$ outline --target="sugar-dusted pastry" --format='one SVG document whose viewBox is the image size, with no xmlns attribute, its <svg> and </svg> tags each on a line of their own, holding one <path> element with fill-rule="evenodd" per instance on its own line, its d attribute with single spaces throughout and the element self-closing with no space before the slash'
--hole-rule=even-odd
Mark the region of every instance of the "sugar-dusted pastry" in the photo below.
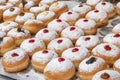
<svg viewBox="0 0 120 80">
<path fill-rule="evenodd" d="M 6 32 L 2 31 L 0 31 L 0 38 L 1 38 L 6 36 Z"/>
<path fill-rule="evenodd" d="M 7 2 L 7 0 L 0 0 L 0 4 L 3 4 Z"/>
<path fill-rule="evenodd" d="M 62 52 L 67 49 L 73 47 L 73 44 L 71 40 L 67 38 L 55 38 L 57 39 L 53 39 L 52 42 L 51 40 L 47 47 L 48 49 L 53 50 L 60 56 L 61 56 Z"/>
<path fill-rule="evenodd" d="M 14 6 L 18 6 L 22 1 L 23 0 L 8 0 L 8 3 L 10 3 L 14 5 Z"/>
<path fill-rule="evenodd" d="M 48 22 L 48 26 L 47 27 L 53 30 L 54 30 L 60 35 L 63 29 L 65 29 L 65 28 L 70 26 L 66 21 L 59 19 L 55 19 L 49 23 Z"/>
<path fill-rule="evenodd" d="M 40 51 L 39 51 L 33 54 L 31 62 L 32 62 L 32 65 L 34 69 L 40 72 L 43 72 L 44 70 L 44 69 L 49 62 L 53 59 L 58 57 L 58 56 L 55 51 L 49 50 L 42 50 Z"/>
<path fill-rule="evenodd" d="M 56 14 L 52 11 L 45 11 L 37 15 L 37 20 L 39 20 L 43 22 L 47 25 L 48 23 L 56 18 Z"/>
<path fill-rule="evenodd" d="M 108 43 L 102 43 L 98 45 L 94 48 L 93 47 L 92 54 L 95 56 L 97 56 L 102 58 L 107 61 L 105 62 L 111 66 L 113 65 L 116 60 L 120 58 L 120 49 L 116 46 L 112 44 Z"/>
<path fill-rule="evenodd" d="M 95 9 L 97 10 L 93 10 L 87 13 L 86 18 L 95 20 L 97 24 L 97 27 L 101 27 L 107 24 L 108 22 L 108 17 L 107 13 L 103 10 L 99 10 Z"/>
<path fill-rule="evenodd" d="M 84 35 L 84 33 L 82 29 L 78 27 L 74 26 L 70 26 L 66 28 L 61 32 L 61 37 L 65 37 L 70 39 L 73 43 L 76 43 L 76 41 L 79 37 Z"/>
<path fill-rule="evenodd" d="M 85 35 L 92 35 L 97 33 L 97 25 L 95 24 L 97 24 L 94 20 L 90 19 L 82 18 L 78 20 L 75 24 L 75 26 L 79 27 L 80 28 L 84 31 Z"/>
<path fill-rule="evenodd" d="M 115 33 L 120 33 L 120 23 L 117 24 L 117 25 L 113 27 L 112 32 Z"/>
<path fill-rule="evenodd" d="M 42 29 L 34 36 L 44 41 L 47 46 L 49 42 L 54 39 L 59 37 L 59 36 L 56 31 L 53 30 L 48 28 L 43 28 L 45 29 Z"/>
<path fill-rule="evenodd" d="M 77 69 L 79 65 L 82 60 L 86 58 L 90 55 L 90 53 L 87 48 L 83 47 L 72 47 L 74 48 L 69 48 L 64 51 L 63 50 L 62 57 L 70 59 L 74 64 Z"/>
<path fill-rule="evenodd" d="M 113 69 L 119 72 L 120 72 L 120 58 L 114 62 Z"/>
<path fill-rule="evenodd" d="M 120 15 L 120 2 L 118 2 L 116 6 L 117 14 Z"/>
<path fill-rule="evenodd" d="M 102 70 L 109 68 L 108 67 L 104 59 L 103 59 L 99 57 L 91 56 L 85 59 L 79 64 L 78 73 L 79 76 L 81 80 L 91 80 L 94 75 L 98 72 Z"/>
<path fill-rule="evenodd" d="M 41 0 L 41 2 L 39 3 L 50 5 L 55 2 L 57 2 L 57 0 Z"/>
<path fill-rule="evenodd" d="M 30 57 L 36 52 L 42 50 L 46 48 L 45 43 L 43 42 L 44 41 L 37 38 L 30 38 L 25 40 L 21 43 L 20 48 L 21 48 L 25 50 L 28 54 Z"/>
<path fill-rule="evenodd" d="M 71 60 L 70 60 L 66 58 L 58 57 L 59 58 L 52 59 L 47 65 L 44 70 L 44 75 L 46 80 L 69 80 L 73 77 L 75 73 L 75 69 L 74 65 Z"/>
<path fill-rule="evenodd" d="M 30 32 L 27 30 L 19 28 L 15 28 L 11 30 L 7 33 L 7 36 L 12 37 L 14 39 L 17 46 L 21 46 L 19 45 L 26 39 L 30 38 L 31 36 Z"/>
<path fill-rule="evenodd" d="M 41 21 L 33 19 L 28 19 L 30 20 L 27 20 L 24 24 L 22 28 L 30 31 L 31 34 L 35 34 L 40 30 L 44 28 L 45 28 L 45 24 Z"/>
<path fill-rule="evenodd" d="M 18 49 L 14 49 L 5 53 L 5 54 L 2 58 L 2 63 L 3 69 L 7 72 L 12 72 L 10 73 L 17 72 L 21 71 L 27 68 L 29 64 L 29 57 L 26 52 L 22 49 L 20 48 L 16 48 Z"/>
<path fill-rule="evenodd" d="M 20 8 L 16 7 L 12 7 L 8 9 L 3 12 L 3 20 L 6 21 L 14 21 L 17 15 L 21 13 L 21 12 Z"/>
</svg>

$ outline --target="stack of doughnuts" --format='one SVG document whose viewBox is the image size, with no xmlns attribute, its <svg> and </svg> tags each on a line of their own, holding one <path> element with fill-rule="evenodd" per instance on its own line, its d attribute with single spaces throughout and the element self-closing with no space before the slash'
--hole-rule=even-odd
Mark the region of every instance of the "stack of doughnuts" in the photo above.
<svg viewBox="0 0 120 80">
<path fill-rule="evenodd" d="M 73 8 L 69 9 L 69 6 L 65 3 L 60 1 L 54 0 L 1 0 L 0 3 L 0 55 L 2 59 L 1 63 L 4 71 L 13 73 L 22 71 L 28 68 L 30 63 L 33 69 L 39 73 L 43 74 L 46 80 L 73 80 L 74 75 L 78 75 L 79 80 L 120 80 L 120 24 L 116 25 L 109 34 L 105 35 L 101 41 L 97 34 L 100 28 L 102 28 L 107 25 L 108 22 L 115 17 L 116 14 L 120 15 L 120 1 L 116 6 L 109 2 L 101 0 L 87 0 L 86 3 L 80 3 L 79 5 L 75 5 Z"/>
</svg>

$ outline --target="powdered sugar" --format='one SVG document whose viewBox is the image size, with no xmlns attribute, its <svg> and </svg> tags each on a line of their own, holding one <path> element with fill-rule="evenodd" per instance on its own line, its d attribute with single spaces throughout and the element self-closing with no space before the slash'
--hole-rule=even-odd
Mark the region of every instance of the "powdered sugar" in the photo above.
<svg viewBox="0 0 120 80">
<path fill-rule="evenodd" d="M 89 35 L 87 36 L 81 36 L 76 42 L 76 46 L 82 46 L 88 48 L 92 47 L 98 44 L 100 41 L 98 37 L 93 35 Z M 90 37 L 90 40 L 86 41 L 85 42 L 85 38 L 88 38 L 86 37 Z M 87 44 L 87 45 L 86 46 L 86 44 Z"/>
<path fill-rule="evenodd" d="M 85 4 L 82 4 L 78 5 L 72 8 L 72 10 L 79 13 L 80 14 L 84 14 L 92 9 L 91 7 Z M 80 7 L 78 6 L 82 5 L 82 7 Z"/>
<path fill-rule="evenodd" d="M 72 61 L 78 60 L 82 60 L 83 59 L 89 55 L 90 55 L 90 54 L 87 48 L 83 47 L 72 47 L 74 48 L 69 48 L 62 53 L 62 57 L 70 59 Z M 75 48 L 79 49 L 77 50 L 79 51 L 73 52 L 71 51 Z"/>
<path fill-rule="evenodd" d="M 75 24 L 78 28 L 79 27 L 84 30 L 87 29 L 87 30 L 92 28 L 96 27 L 96 22 L 95 21 L 91 19 L 82 18 L 78 20 Z M 84 22 L 84 20 L 89 20 L 86 22 Z"/>
<path fill-rule="evenodd" d="M 6 53 L 5 54 L 3 57 L 4 61 L 7 63 L 13 64 L 16 63 L 16 62 L 21 60 L 25 57 L 26 53 L 23 49 L 19 48 L 9 51 Z M 16 53 L 20 56 L 13 57 L 12 55 L 14 53 Z"/>
<path fill-rule="evenodd" d="M 8 0 L 8 2 L 14 4 L 14 5 L 18 3 L 19 2 L 21 1 L 19 0 Z"/>
<path fill-rule="evenodd" d="M 102 10 L 98 10 L 100 12 L 94 12 L 97 10 L 94 10 L 89 12 L 88 12 L 86 16 L 86 18 L 88 18 L 92 19 L 96 21 L 103 21 L 106 17 L 107 19 L 107 13 L 106 12 Z"/>
<path fill-rule="evenodd" d="M 13 38 L 9 37 L 4 37 L 2 41 L 0 43 L 0 47 L 7 43 L 9 41 L 13 41 Z M 13 45 L 14 45 L 14 44 L 13 43 Z"/>
<path fill-rule="evenodd" d="M 45 11 L 37 15 L 37 20 L 43 20 L 48 19 L 55 16 L 55 13 L 51 11 Z"/>
<path fill-rule="evenodd" d="M 116 25 L 112 30 L 112 31 L 116 33 L 120 33 L 120 23 Z"/>
<path fill-rule="evenodd" d="M 115 61 L 114 65 L 116 68 L 120 68 L 120 59 L 117 59 L 119 60 Z"/>
<path fill-rule="evenodd" d="M 53 4 L 51 3 L 58 1 L 56 0 L 41 0 L 41 3 L 44 4 Z"/>
<path fill-rule="evenodd" d="M 38 20 L 32 20 L 31 19 L 27 20 L 24 24 L 24 25 L 31 24 L 43 24 L 43 22 Z"/>
<path fill-rule="evenodd" d="M 21 12 L 20 8 L 16 7 L 11 7 L 15 10 L 14 11 L 10 11 L 11 8 L 10 8 L 3 12 L 3 17 L 8 16 L 13 16 L 19 14 Z"/>
<path fill-rule="evenodd" d="M 120 49 L 114 45 L 112 44 L 107 43 L 103 43 L 98 45 L 92 50 L 93 55 L 94 54 L 98 54 L 110 57 L 115 57 L 119 55 L 120 55 Z M 108 45 L 112 48 L 110 49 L 112 50 L 108 51 L 103 47 L 105 46 Z"/>
<path fill-rule="evenodd" d="M 79 18 L 79 14 L 73 11 L 67 11 L 69 12 L 62 13 L 59 18 L 60 19 L 64 20 L 65 21 L 72 21 L 73 20 L 74 21 L 78 19 Z M 68 14 L 70 12 L 73 14 Z"/>
<path fill-rule="evenodd" d="M 44 54 L 43 52 L 44 50 L 41 51 L 37 52 L 32 56 L 32 60 L 33 60 L 40 63 L 40 64 L 44 64 L 55 58 L 59 57 L 58 56 L 55 52 L 51 50 L 46 50 L 49 52 Z"/>
<path fill-rule="evenodd" d="M 107 12 L 111 12 L 115 9 L 112 3 L 108 2 L 101 2 L 96 5 L 96 9 L 98 9 L 103 10 Z M 105 3 L 105 5 L 101 4 L 104 3 Z"/>
<path fill-rule="evenodd" d="M 56 59 L 52 59 L 47 65 L 44 70 L 44 72 L 50 72 L 48 71 L 53 72 L 64 72 L 71 69 L 71 68 L 75 66 L 73 64 L 69 59 L 65 59 L 65 61 L 61 62 L 58 61 L 58 58 L 54 58 Z"/>
<path fill-rule="evenodd" d="M 120 8 L 120 2 L 118 2 L 116 6 L 119 8 Z"/>
<path fill-rule="evenodd" d="M 2 4 L 8 1 L 6 0 L 0 0 L 0 4 Z"/>
<path fill-rule="evenodd" d="M 116 72 L 118 71 L 110 70 L 103 70 L 98 72 L 93 76 L 92 80 L 104 80 L 106 79 L 101 78 L 101 75 L 105 73 L 109 74 L 110 77 L 108 77 L 110 78 L 106 80 L 118 80 L 120 79 L 120 73 Z"/>
<path fill-rule="evenodd" d="M 113 33 L 109 33 L 111 34 L 107 34 L 103 39 L 104 42 L 112 43 L 113 44 L 117 44 L 115 43 L 120 44 L 120 37 L 116 37 L 118 38 L 114 37 L 115 34 Z"/>
<path fill-rule="evenodd" d="M 23 22 L 27 21 L 29 19 L 35 18 L 34 14 L 26 12 L 25 11 L 24 16 L 22 16 L 18 15 L 15 20 L 15 21 L 20 22 L 22 21 Z"/>
<path fill-rule="evenodd" d="M 32 1 L 28 1 L 27 4 L 25 4 L 24 8 L 27 9 L 32 8 L 30 7 L 34 6 L 35 3 Z"/>
<path fill-rule="evenodd" d="M 63 20 L 60 21 L 62 22 L 57 22 L 58 19 L 56 19 L 54 20 L 47 24 L 49 25 L 47 27 L 50 29 L 55 30 L 55 31 L 60 33 L 62 30 L 71 25 L 68 24 L 68 23 Z"/>
<path fill-rule="evenodd" d="M 17 29 L 19 28 L 15 28 L 11 30 L 7 33 L 7 36 L 14 37 L 21 37 L 30 35 L 30 32 L 27 30 L 21 29 L 25 32 L 18 32 Z"/>
<path fill-rule="evenodd" d="M 5 3 L 5 5 L 0 5 L 0 10 L 4 10 L 3 11 L 13 6 L 11 3 Z"/>
<path fill-rule="evenodd" d="M 18 23 L 11 21 L 7 21 L 9 22 L 4 22 L 0 24 L 0 30 L 4 31 L 8 31 L 14 28 L 18 27 Z"/>
<path fill-rule="evenodd" d="M 7 35 L 6 34 L 4 31 L 0 31 L 0 38 L 1 38 Z"/>
<path fill-rule="evenodd" d="M 86 3 L 90 5 L 95 5 L 99 3 L 99 2 L 103 0 L 87 0 Z"/>
<path fill-rule="evenodd" d="M 76 39 L 76 41 L 79 37 L 84 35 L 84 33 L 81 28 L 73 26 L 74 29 L 75 27 L 75 29 L 71 31 L 71 29 L 70 31 L 71 27 L 68 27 L 64 29 L 61 33 L 62 37 L 65 37 L 71 39 L 71 40 Z"/>
<path fill-rule="evenodd" d="M 28 52 L 32 52 L 35 48 L 41 48 L 45 47 L 45 45 L 43 41 L 37 38 L 30 38 L 32 39 L 27 39 L 22 42 L 20 46 L 22 48 L 26 51 Z M 35 40 L 35 42 L 31 43 L 29 43 L 29 40 Z"/>
<path fill-rule="evenodd" d="M 90 57 L 85 59 L 79 64 L 79 71 L 82 72 L 87 72 L 85 73 L 90 72 L 91 72 L 99 68 L 105 64 L 105 62 L 102 58 L 96 57 L 95 56 L 96 60 L 94 63 L 90 64 L 85 63 L 92 57 Z"/>
<path fill-rule="evenodd" d="M 45 40 L 50 41 L 58 37 L 58 35 L 56 31 L 46 28 L 42 29 L 34 36 L 44 41 L 44 40 L 47 41 Z M 42 31 L 47 30 L 48 30 L 48 33 L 45 33 Z"/>
</svg>

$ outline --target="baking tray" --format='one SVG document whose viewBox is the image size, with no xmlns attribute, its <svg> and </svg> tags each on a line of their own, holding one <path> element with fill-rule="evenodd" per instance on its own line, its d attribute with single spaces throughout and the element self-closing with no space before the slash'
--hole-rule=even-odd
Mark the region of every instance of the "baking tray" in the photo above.
<svg viewBox="0 0 120 80">
<path fill-rule="evenodd" d="M 6 72 L 2 69 L 1 60 L 0 58 L 0 74 L 4 76 L 3 78 L 5 78 L 3 80 L 45 80 L 43 73 L 38 72 L 33 69 L 31 65 L 25 70 L 17 73 L 8 73 Z M 120 17 L 116 16 L 112 19 L 110 20 L 109 21 L 108 25 L 107 25 L 104 27 L 98 29 L 98 33 L 95 35 L 100 36 L 98 37 L 102 40 L 103 37 L 107 34 L 111 33 L 112 28 L 117 24 L 120 23 Z M 72 0 L 70 1 L 61 1 L 67 4 L 69 8 L 70 9 L 76 5 L 80 4 L 82 2 L 80 1 L 85 2 L 85 0 Z M 79 79 L 77 75 L 77 72 L 75 75 L 71 80 L 79 80 Z M 113 1 L 115 0 L 110 0 Z M 0 79 L 1 80 L 3 79 Z"/>
</svg>

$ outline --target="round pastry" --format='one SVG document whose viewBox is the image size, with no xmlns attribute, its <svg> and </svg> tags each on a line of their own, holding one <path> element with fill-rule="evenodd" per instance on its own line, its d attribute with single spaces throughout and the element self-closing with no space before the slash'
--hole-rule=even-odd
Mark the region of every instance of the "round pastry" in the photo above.
<svg viewBox="0 0 120 80">
<path fill-rule="evenodd" d="M 27 20 L 24 24 L 22 28 L 30 31 L 31 34 L 36 34 L 37 32 L 45 27 L 45 24 L 41 21 L 32 19 L 28 19 L 30 20 Z"/>
<path fill-rule="evenodd" d="M 59 34 L 61 34 L 61 31 L 67 27 L 70 26 L 66 21 L 60 19 L 56 19 L 54 20 L 47 24 L 49 25 L 47 27 L 53 30 L 54 30 Z"/>
<path fill-rule="evenodd" d="M 87 48 L 91 51 L 94 47 L 100 43 L 100 41 L 98 37 L 93 35 L 89 35 L 87 36 L 82 36 L 77 40 L 75 45 L 78 46 L 82 46 Z M 86 46 L 86 44 L 87 44 L 87 45 Z"/>
<path fill-rule="evenodd" d="M 66 12 L 61 14 L 59 18 L 60 19 L 61 19 L 67 22 L 72 26 L 74 26 L 75 22 L 80 18 L 80 15 L 77 13 L 73 11 L 68 11 Z"/>
<path fill-rule="evenodd" d="M 98 45 L 94 48 L 93 47 L 92 54 L 95 56 L 97 56 L 102 58 L 107 61 L 105 62 L 111 66 L 112 66 L 115 61 L 120 58 L 120 49 L 116 46 L 112 44 L 106 43 L 102 43 Z"/>
<path fill-rule="evenodd" d="M 94 74 L 97 73 L 97 72 L 102 70 L 107 69 L 108 66 L 107 65 L 104 59 L 103 59 L 99 57 L 91 56 L 85 59 L 79 64 L 78 73 L 79 76 L 81 80 L 91 80 Z"/>
<path fill-rule="evenodd" d="M 33 53 L 32 60 L 32 62 L 31 60 L 33 68 L 38 71 L 41 72 L 45 71 L 44 70 L 44 69 L 49 62 L 53 59 L 58 57 L 58 56 L 54 51 L 50 50 L 44 50 L 37 52 L 34 54 Z"/>
<path fill-rule="evenodd" d="M 58 37 L 58 36 L 57 32 L 53 30 L 48 28 L 43 28 L 45 29 L 41 29 L 35 36 L 35 37 L 40 39 L 44 41 L 47 46 L 49 42 L 54 39 Z"/>
<path fill-rule="evenodd" d="M 7 21 L 0 24 L 0 30 L 6 32 L 7 32 L 14 28 L 19 27 L 18 23 L 17 23 L 13 21 Z"/>
<path fill-rule="evenodd" d="M 6 52 L 11 50 L 15 48 L 16 48 L 16 46 L 13 38 L 9 37 L 2 37 L 4 38 L 0 38 L 0 56 L 3 56 L 5 53 Z"/>
<path fill-rule="evenodd" d="M 20 46 L 20 48 L 22 48 L 27 52 L 30 57 L 36 52 L 40 50 L 42 50 L 46 48 L 46 47 L 43 41 L 37 38 L 29 38 L 31 39 L 27 39 L 22 42 Z"/>
<path fill-rule="evenodd" d="M 25 12 L 29 12 L 30 8 L 34 6 L 36 4 L 32 1 L 29 1 L 25 4 L 23 4 L 23 9 Z"/>
<path fill-rule="evenodd" d="M 112 32 L 116 34 L 118 33 L 119 35 L 120 31 L 120 23 L 118 24 L 114 27 L 113 26 Z"/>
<path fill-rule="evenodd" d="M 52 4 L 49 8 L 49 10 L 54 12 L 58 15 L 56 16 L 60 16 L 60 15 L 68 10 L 68 6 L 63 2 L 56 2 Z"/>
<path fill-rule="evenodd" d="M 118 71 L 110 70 L 103 70 L 98 72 L 93 76 L 92 80 L 119 80 L 120 78 L 120 73 L 116 72 Z"/>
<path fill-rule="evenodd" d="M 50 5 L 55 2 L 57 2 L 57 0 L 41 0 L 41 2 L 39 3 Z"/>
<path fill-rule="evenodd" d="M 30 19 L 34 19 L 35 18 L 34 14 L 26 12 L 24 13 L 22 12 L 18 15 L 17 16 L 15 20 L 21 27 L 24 23 L 25 22 Z"/>
<path fill-rule="evenodd" d="M 29 57 L 23 49 L 19 48 L 6 52 L 2 59 L 2 63 L 3 69 L 7 72 L 18 72 L 27 68 L 29 64 Z"/>
<path fill-rule="evenodd" d="M 72 10 L 78 13 L 79 13 L 81 18 L 84 18 L 88 12 L 92 10 L 93 9 L 89 6 L 85 4 L 80 4 L 72 8 Z"/>
<path fill-rule="evenodd" d="M 14 6 L 18 6 L 21 2 L 23 0 L 8 0 L 8 3 L 10 3 L 14 5 Z"/>
<path fill-rule="evenodd" d="M 51 21 L 56 18 L 56 14 L 54 12 L 50 11 L 45 11 L 37 15 L 37 20 L 39 20 L 45 23 L 46 25 Z"/>
<path fill-rule="evenodd" d="M 36 17 L 39 13 L 40 13 L 44 11 L 48 10 L 49 6 L 45 4 L 39 4 L 39 6 L 34 6 L 30 8 L 30 12 L 35 14 Z"/>
<path fill-rule="evenodd" d="M 84 33 L 82 29 L 78 27 L 74 26 L 72 26 L 65 28 L 61 33 L 61 37 L 65 37 L 70 39 L 74 44 L 79 37 L 84 35 Z"/>
<path fill-rule="evenodd" d="M 111 43 L 119 47 L 120 49 L 120 33 L 109 33 L 111 34 L 107 34 L 103 39 L 103 42 Z"/>
<path fill-rule="evenodd" d="M 81 18 L 83 19 L 79 19 L 75 24 L 75 26 L 79 27 L 84 31 L 85 35 L 92 35 L 97 33 L 97 26 L 95 21 L 91 19 Z"/>
<path fill-rule="evenodd" d="M 31 36 L 30 32 L 27 30 L 26 30 L 19 28 L 15 28 L 11 30 L 7 33 L 7 36 L 12 37 L 14 39 L 17 46 L 21 46 L 19 45 L 26 39 L 30 38 Z"/>
<path fill-rule="evenodd" d="M 120 2 L 118 2 L 116 6 L 117 14 L 120 15 Z"/>
<path fill-rule="evenodd" d="M 60 57 L 58 58 L 52 59 L 47 65 L 44 70 L 44 75 L 46 80 L 69 80 L 73 77 L 75 73 L 75 69 L 74 65 L 70 60 L 65 58 Z"/>
<path fill-rule="evenodd" d="M 36 4 L 40 3 L 40 0 L 30 0 L 31 1 L 32 1 Z M 29 0 L 25 0 L 28 1 L 29 1 Z"/>
<path fill-rule="evenodd" d="M 99 3 L 98 3 L 95 8 L 99 10 L 99 9 L 102 10 L 106 11 L 108 14 L 108 18 L 113 18 L 115 16 L 116 12 L 116 11 L 112 3 L 104 1 L 103 1 Z"/>
<path fill-rule="evenodd" d="M 86 16 L 86 18 L 95 20 L 97 24 L 97 27 L 101 27 L 107 24 L 108 22 L 108 17 L 107 13 L 103 10 L 93 10 L 89 12 L 88 12 Z"/>
<path fill-rule="evenodd" d="M 14 21 L 17 15 L 21 13 L 21 12 L 20 8 L 16 7 L 12 7 L 8 9 L 3 12 L 3 20 L 6 21 Z"/>
<path fill-rule="evenodd" d="M 3 4 L 7 3 L 7 0 L 0 0 L 0 5 Z"/>
<path fill-rule="evenodd" d="M 97 4 L 103 0 L 87 0 L 86 3 L 86 4 L 90 6 L 94 9 Z"/>
<path fill-rule="evenodd" d="M 2 31 L 0 31 L 0 38 L 1 38 L 6 36 L 6 32 Z"/>
<path fill-rule="evenodd" d="M 81 61 L 89 56 L 90 54 L 87 48 L 83 47 L 72 47 L 74 48 L 69 48 L 62 53 L 62 57 L 70 59 L 74 64 L 77 69 Z"/>
<path fill-rule="evenodd" d="M 115 61 L 113 66 L 114 70 L 115 70 L 119 72 L 120 72 L 120 59 L 119 59 Z"/>
<path fill-rule="evenodd" d="M 52 42 L 51 40 L 47 47 L 48 49 L 53 50 L 60 56 L 61 56 L 62 52 L 67 49 L 74 46 L 73 45 L 73 44 L 71 40 L 67 38 L 55 38 L 57 39 L 53 39 Z"/>
</svg>

